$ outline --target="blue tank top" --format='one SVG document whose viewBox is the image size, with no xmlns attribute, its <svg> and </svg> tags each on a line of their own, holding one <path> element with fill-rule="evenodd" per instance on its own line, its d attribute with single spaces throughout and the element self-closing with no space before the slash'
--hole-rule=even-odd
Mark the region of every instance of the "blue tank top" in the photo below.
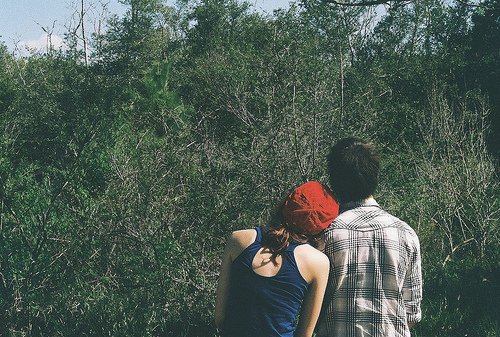
<svg viewBox="0 0 500 337">
<path fill-rule="evenodd" d="M 230 291 L 224 326 L 222 331 L 222 336 L 235 337 L 261 337 L 280 336 L 293 337 L 294 329 L 293 325 L 299 308 L 308 288 L 308 284 L 299 272 L 294 255 L 295 248 L 303 243 L 293 241 L 284 252 L 281 267 L 276 275 L 268 277 L 257 274 L 252 267 L 253 260 L 258 251 L 263 247 L 262 240 L 262 229 L 257 227 L 257 236 L 255 242 L 248 246 L 232 263 L 231 272 Z"/>
</svg>

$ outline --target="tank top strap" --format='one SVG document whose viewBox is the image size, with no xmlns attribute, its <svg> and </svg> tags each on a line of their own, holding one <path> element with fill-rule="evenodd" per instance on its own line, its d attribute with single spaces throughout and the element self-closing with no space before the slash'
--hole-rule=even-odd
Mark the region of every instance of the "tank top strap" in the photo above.
<svg viewBox="0 0 500 337">
<path fill-rule="evenodd" d="M 261 243 L 262 241 L 263 234 L 262 230 L 263 229 L 259 227 L 255 227 L 256 231 L 257 231 L 257 235 L 255 241 Z"/>
<path fill-rule="evenodd" d="M 242 263 L 250 268 L 251 268 L 252 262 L 255 256 L 258 251 L 262 246 L 262 232 L 261 228 L 257 227 L 254 228 L 257 232 L 257 233 L 255 241 L 248 246 L 236 257 L 235 261 L 239 261 L 239 263 Z"/>
</svg>

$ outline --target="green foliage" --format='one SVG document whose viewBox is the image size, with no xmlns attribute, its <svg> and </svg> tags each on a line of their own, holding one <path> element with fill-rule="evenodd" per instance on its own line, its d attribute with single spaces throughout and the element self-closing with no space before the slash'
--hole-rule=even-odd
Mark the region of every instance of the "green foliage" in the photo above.
<svg viewBox="0 0 500 337">
<path fill-rule="evenodd" d="M 387 209 L 408 222 L 418 232 L 422 245 L 424 280 L 423 321 L 413 329 L 414 336 L 495 336 L 499 334 L 500 260 L 498 229 L 499 196 L 497 139 L 498 93 L 498 1 L 485 1 L 482 8 L 431 0 L 394 4 L 381 18 L 370 8 L 341 6 L 306 0 L 266 17 L 252 10 L 251 5 L 231 0 L 178 1 L 175 9 L 158 0 L 126 0 L 129 10 L 123 17 L 111 16 L 106 33 L 91 40 L 95 50 L 88 67 L 82 66 L 81 53 L 74 47 L 67 51 L 16 57 L 0 46 L 0 320 L 0 336 L 91 335 L 216 336 L 212 320 L 218 272 L 225 239 L 231 231 L 265 224 L 272 206 L 293 187 L 311 179 L 326 182 L 325 156 L 334 141 L 349 134 L 373 140 L 380 145 L 384 160 L 377 200 Z"/>
<path fill-rule="evenodd" d="M 491 138 L 488 143 L 490 150 L 495 153 L 497 158 L 500 156 L 500 98 L 498 94 L 500 91 L 500 68 L 498 55 L 500 54 L 500 30 L 500 2 L 496 0 L 484 2 L 486 9 L 474 14 L 472 18 L 473 24 L 473 28 L 470 37 L 470 47 L 467 51 L 468 64 L 467 65 L 467 75 L 472 77 L 478 81 L 482 89 L 489 97 L 491 104 L 491 110 L 490 118 L 492 129 Z"/>
</svg>

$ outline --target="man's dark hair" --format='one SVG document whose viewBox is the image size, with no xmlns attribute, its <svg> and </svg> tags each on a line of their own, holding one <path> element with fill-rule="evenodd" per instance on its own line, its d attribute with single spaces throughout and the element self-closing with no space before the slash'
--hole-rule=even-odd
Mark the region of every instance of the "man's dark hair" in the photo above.
<svg viewBox="0 0 500 337">
<path fill-rule="evenodd" d="M 380 161 L 380 157 L 373 143 L 368 142 L 358 138 L 353 137 L 349 137 L 340 140 L 332 147 L 327 158 L 331 188 L 338 202 L 341 203 L 365 199 L 374 194 L 378 183 Z"/>
</svg>

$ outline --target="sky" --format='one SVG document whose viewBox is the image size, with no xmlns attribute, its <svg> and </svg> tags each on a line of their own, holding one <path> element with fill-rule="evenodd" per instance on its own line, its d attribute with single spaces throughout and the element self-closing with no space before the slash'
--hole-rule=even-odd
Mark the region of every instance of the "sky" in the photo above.
<svg viewBox="0 0 500 337">
<path fill-rule="evenodd" d="M 63 44 L 64 33 L 68 31 L 69 26 L 75 27 L 75 8 L 81 5 L 81 0 L 0 0 L 0 42 L 4 42 L 10 51 L 14 51 L 17 47 L 24 50 L 24 46 L 31 48 L 42 49 L 46 48 L 48 42 L 47 33 L 50 33 L 52 45 L 57 48 Z M 86 10 L 94 23 L 98 21 L 99 14 L 103 12 L 100 3 L 107 3 L 107 8 L 109 12 L 120 16 L 128 9 L 117 0 L 85 0 Z M 273 9 L 282 8 L 288 8 L 289 0 L 248 0 L 258 11 L 271 13 Z M 173 5 L 176 1 L 168 0 L 166 4 Z"/>
</svg>

